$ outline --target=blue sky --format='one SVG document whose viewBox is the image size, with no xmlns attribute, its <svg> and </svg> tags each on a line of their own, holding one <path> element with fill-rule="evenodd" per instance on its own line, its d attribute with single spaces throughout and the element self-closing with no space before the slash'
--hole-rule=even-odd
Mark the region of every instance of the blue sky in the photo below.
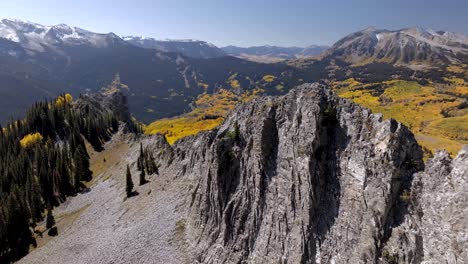
<svg viewBox="0 0 468 264">
<path fill-rule="evenodd" d="M 216 0 L 81 0 L 74 1 L 58 0 L 1 0 L 0 5 L 0 18 L 18 18 L 49 25 L 64 23 L 98 32 L 113 32 L 120 35 L 140 35 L 158 38 L 185 39 L 189 38 L 209 41 L 219 46 L 231 45 L 246 46 L 259 45 L 306 46 L 312 44 L 331 44 L 349 33 L 371 26 L 388 29 L 396 29 L 415 26 L 458 32 L 468 34 L 468 0 L 328 0 L 324 1 L 304 0 L 232 0 L 228 1 Z"/>
</svg>

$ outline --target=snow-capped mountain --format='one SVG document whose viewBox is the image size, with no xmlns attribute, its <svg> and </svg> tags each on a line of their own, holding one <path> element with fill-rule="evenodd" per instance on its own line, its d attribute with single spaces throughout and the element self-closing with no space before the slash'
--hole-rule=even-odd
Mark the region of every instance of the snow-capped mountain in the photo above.
<svg viewBox="0 0 468 264">
<path fill-rule="evenodd" d="M 151 38 L 127 36 L 122 38 L 113 33 L 97 33 L 76 27 L 71 27 L 65 24 L 61 24 L 52 26 L 47 26 L 36 23 L 15 19 L 4 19 L 0 21 L 0 42 L 4 41 L 0 45 L 0 52 L 16 55 L 23 53 L 33 55 L 39 52 L 44 52 L 49 50 L 58 51 L 65 47 L 85 45 L 90 47 L 103 48 L 116 43 L 126 45 L 130 44 L 136 46 L 148 49 L 154 49 L 165 52 L 175 52 L 180 53 L 188 57 L 201 58 L 210 58 L 226 56 L 226 53 L 212 44 L 204 41 L 190 40 L 158 40 Z M 6 43 L 5 40 L 19 44 Z"/>
<path fill-rule="evenodd" d="M 86 45 L 96 47 L 106 47 L 117 42 L 123 42 L 123 40 L 113 33 L 109 33 L 103 34 L 91 32 L 83 29 L 62 24 L 51 26 L 46 26 L 31 22 L 15 19 L 4 19 L 0 21 L 0 38 L 17 43 L 29 53 L 42 52 L 46 51 L 48 49 L 55 49 L 60 46 L 67 45 L 75 46 L 78 45 Z"/>
<path fill-rule="evenodd" d="M 152 38 L 133 36 L 122 36 L 123 39 L 129 43 L 141 47 L 149 49 L 155 49 L 166 52 L 175 52 L 180 53 L 188 57 L 199 58 L 209 58 L 222 57 L 227 55 L 224 51 L 212 44 L 204 41 L 192 40 L 159 40 Z"/>
<path fill-rule="evenodd" d="M 244 89 L 253 89 L 263 76 L 270 74 L 280 76 L 282 72 L 286 71 L 287 65 L 266 65 L 249 62 L 229 56 L 212 59 L 201 59 L 188 57 L 211 57 L 223 54 L 213 45 L 200 41 L 161 41 L 156 49 L 133 44 L 112 33 L 100 34 L 65 25 L 45 26 L 30 22 L 11 20 L 0 20 L 0 123 L 5 122 L 11 116 L 22 117 L 26 107 L 41 98 L 52 98 L 62 93 L 70 93 L 74 96 L 91 91 L 96 91 L 118 79 L 129 88 L 123 91 L 129 93 L 129 103 L 133 115 L 143 122 L 149 122 L 161 118 L 177 115 L 189 110 L 194 98 L 205 92 L 213 92 L 227 84 L 227 80 L 233 71 L 238 73 L 237 79 Z"/>
<path fill-rule="evenodd" d="M 383 62 L 397 64 L 444 64 L 465 62 L 468 61 L 468 36 L 461 34 L 449 32 L 418 28 L 409 28 L 395 31 L 383 30 L 372 28 L 367 29 L 350 34 L 334 44 L 332 48 L 326 53 L 330 56 L 340 58 L 352 63 L 374 62 Z"/>
</svg>

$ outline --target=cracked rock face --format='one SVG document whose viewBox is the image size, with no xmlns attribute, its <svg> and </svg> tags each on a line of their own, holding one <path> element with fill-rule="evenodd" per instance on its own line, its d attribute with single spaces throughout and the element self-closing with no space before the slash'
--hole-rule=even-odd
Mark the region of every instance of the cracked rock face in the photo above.
<svg viewBox="0 0 468 264">
<path fill-rule="evenodd" d="M 412 174 L 423 169 L 422 153 L 411 132 L 404 126 L 393 120 L 382 120 L 382 115 L 373 115 L 370 111 L 347 100 L 339 98 L 326 88 L 316 84 L 299 86 L 283 97 L 271 97 L 261 98 L 242 106 L 232 113 L 218 130 L 183 139 L 174 145 L 174 160 L 171 165 L 175 174 L 192 179 L 196 182 L 191 191 L 189 223 L 193 246 L 197 249 L 196 261 L 204 263 L 375 263 L 380 259 L 393 227 L 399 226 L 404 220 L 408 204 L 400 198 L 411 188 Z"/>
<path fill-rule="evenodd" d="M 467 180 L 468 174 L 468 148 L 464 148 L 452 162 L 447 152 L 439 152 L 429 163 L 424 173 L 420 176 L 423 186 L 420 203 L 423 214 L 421 221 L 421 231 L 424 243 L 423 245 L 424 255 L 423 262 L 428 263 L 442 263 L 446 261 L 449 263 L 468 263 L 468 184 Z"/>
<path fill-rule="evenodd" d="M 446 151 L 438 151 L 434 158 L 429 161 L 424 172 L 417 173 L 413 182 L 410 199 L 410 213 L 405 218 L 405 222 L 399 227 L 394 230 L 385 251 L 384 261 L 394 263 L 468 263 L 468 239 L 467 235 L 468 227 L 468 147 L 466 147 L 452 160 Z"/>
</svg>

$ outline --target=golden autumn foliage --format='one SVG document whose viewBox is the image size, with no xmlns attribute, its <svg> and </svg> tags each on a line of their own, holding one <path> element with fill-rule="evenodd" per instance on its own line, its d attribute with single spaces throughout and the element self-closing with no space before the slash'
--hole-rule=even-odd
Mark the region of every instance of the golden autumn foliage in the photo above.
<svg viewBox="0 0 468 264">
<path fill-rule="evenodd" d="M 363 84 L 353 79 L 349 79 L 342 82 L 335 82 L 333 86 L 336 92 L 342 97 L 350 99 L 357 103 L 369 108 L 375 113 L 382 113 L 385 118 L 393 118 L 409 127 L 415 135 L 419 144 L 433 152 L 438 149 L 447 149 L 452 155 L 456 155 L 463 145 L 468 143 L 468 110 L 462 106 L 466 100 L 461 96 L 468 92 L 468 87 L 458 79 L 454 80 L 452 86 L 441 88 L 437 88 L 432 84 L 424 86 L 412 81 L 393 80 L 377 83 L 383 87 L 383 94 L 376 93 L 372 86 L 377 84 Z M 451 115 L 443 115 L 444 111 Z"/>
<path fill-rule="evenodd" d="M 35 144 L 42 142 L 43 138 L 41 134 L 38 132 L 34 133 L 32 133 L 25 136 L 20 140 L 20 144 L 23 148 L 27 148 Z"/>
<path fill-rule="evenodd" d="M 465 68 L 468 68 L 468 65 L 463 65 L 463 64 L 461 65 L 451 65 L 447 67 L 447 71 L 455 73 L 462 73 L 466 71 Z"/>
<path fill-rule="evenodd" d="M 238 80 L 234 79 L 229 81 L 230 82 L 230 86 L 235 89 L 240 88 L 240 84 Z"/>
<path fill-rule="evenodd" d="M 71 94 L 67 93 L 65 95 L 65 101 L 68 102 L 72 102 L 73 100 L 73 98 Z"/>
<path fill-rule="evenodd" d="M 270 83 L 274 81 L 276 78 L 275 76 L 271 75 L 266 75 L 262 77 L 263 81 Z"/>
<path fill-rule="evenodd" d="M 66 103 L 71 103 L 73 100 L 73 98 L 71 94 L 67 93 L 63 96 L 61 96 L 57 97 L 55 104 L 58 106 L 61 106 L 65 104 Z"/>
<path fill-rule="evenodd" d="M 194 135 L 202 131 L 210 130 L 218 126 L 224 121 L 224 117 L 231 111 L 233 110 L 238 103 L 249 101 L 256 97 L 260 90 L 256 90 L 239 95 L 224 89 L 215 94 L 201 94 L 195 102 L 195 107 L 190 113 L 174 118 L 161 119 L 154 122 L 145 127 L 145 134 L 154 134 L 159 133 L 164 134 L 170 145 L 179 139 L 187 136 Z"/>
<path fill-rule="evenodd" d="M 275 85 L 277 86 L 275 87 L 277 91 L 282 92 L 284 91 L 284 86 L 280 84 L 277 84 L 279 85 Z"/>
</svg>

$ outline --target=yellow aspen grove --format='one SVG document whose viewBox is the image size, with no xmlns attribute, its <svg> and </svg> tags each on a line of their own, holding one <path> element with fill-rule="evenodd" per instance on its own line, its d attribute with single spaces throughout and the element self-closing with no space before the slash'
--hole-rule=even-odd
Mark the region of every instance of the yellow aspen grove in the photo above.
<svg viewBox="0 0 468 264">
<path fill-rule="evenodd" d="M 42 141 L 43 140 L 43 136 L 38 132 L 34 133 L 32 133 L 25 136 L 20 140 L 20 143 L 23 148 L 26 148 Z"/>
</svg>

